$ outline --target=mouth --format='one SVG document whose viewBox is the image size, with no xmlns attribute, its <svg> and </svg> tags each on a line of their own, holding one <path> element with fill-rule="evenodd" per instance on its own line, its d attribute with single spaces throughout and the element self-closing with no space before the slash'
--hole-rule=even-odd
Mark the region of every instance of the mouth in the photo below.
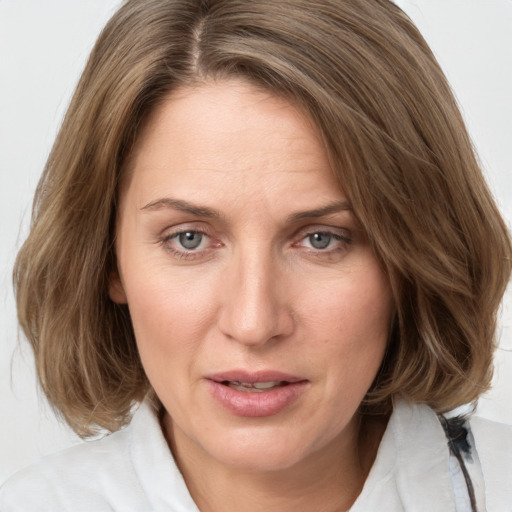
<svg viewBox="0 0 512 512">
<path fill-rule="evenodd" d="M 269 370 L 256 371 L 236 370 L 230 370 L 209 375 L 205 378 L 214 382 L 238 391 L 250 393 L 270 391 L 294 384 L 307 382 L 307 379 L 279 371 Z"/>
<path fill-rule="evenodd" d="M 290 384 L 290 382 L 286 381 L 253 382 L 242 382 L 237 380 L 233 381 L 225 380 L 219 383 L 223 385 L 235 390 L 240 391 L 246 393 L 261 393 L 271 391 L 276 389 L 281 388 Z"/>
<path fill-rule="evenodd" d="M 271 416 L 279 413 L 290 407 L 300 399 L 309 387 L 310 382 L 306 379 L 276 371 L 268 371 L 252 372 L 235 370 L 209 375 L 206 379 L 210 393 L 217 403 L 230 413 L 242 417 L 258 417 Z"/>
</svg>

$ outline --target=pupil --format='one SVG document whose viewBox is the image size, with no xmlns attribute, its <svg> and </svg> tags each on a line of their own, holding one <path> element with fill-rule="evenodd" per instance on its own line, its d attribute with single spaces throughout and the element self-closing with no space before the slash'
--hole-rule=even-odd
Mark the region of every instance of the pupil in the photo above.
<svg viewBox="0 0 512 512">
<path fill-rule="evenodd" d="M 317 249 L 323 249 L 327 248 L 331 240 L 331 235 L 323 233 L 316 233 L 312 235 L 310 235 L 310 242 L 312 246 L 313 247 Z"/>
<path fill-rule="evenodd" d="M 200 244 L 202 240 L 202 234 L 195 232 L 186 232 L 179 235 L 179 241 L 182 246 L 187 249 L 196 249 Z"/>
</svg>

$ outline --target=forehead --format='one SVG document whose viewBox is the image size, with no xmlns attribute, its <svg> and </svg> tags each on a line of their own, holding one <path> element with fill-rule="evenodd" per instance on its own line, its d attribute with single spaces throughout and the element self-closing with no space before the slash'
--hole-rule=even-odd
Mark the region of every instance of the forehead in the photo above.
<svg viewBox="0 0 512 512">
<path fill-rule="evenodd" d="M 327 152 L 316 128 L 300 110 L 284 99 L 238 80 L 227 80 L 181 89 L 172 93 L 153 111 L 137 140 L 125 170 L 140 201 L 151 201 L 156 193 L 176 195 L 190 193 L 192 187 L 195 195 L 209 199 L 212 193 L 226 195 L 226 187 L 233 187 L 247 195 L 258 192 L 262 197 L 271 195 L 275 188 L 306 197 L 314 193 L 333 196 L 325 198 L 325 202 L 339 199 L 340 191 L 331 168 Z"/>
</svg>

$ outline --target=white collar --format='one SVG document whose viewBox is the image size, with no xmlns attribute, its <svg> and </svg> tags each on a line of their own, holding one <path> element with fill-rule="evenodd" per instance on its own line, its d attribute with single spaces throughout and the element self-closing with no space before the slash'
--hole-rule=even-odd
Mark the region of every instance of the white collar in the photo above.
<svg viewBox="0 0 512 512">
<path fill-rule="evenodd" d="M 154 511 L 191 512 L 200 512 L 189 493 L 185 482 L 176 464 L 163 434 L 156 409 L 148 398 L 141 405 L 135 414 L 130 425 L 131 432 L 130 445 L 131 456 L 135 470 Z"/>
<path fill-rule="evenodd" d="M 378 450 L 377 456 L 361 493 L 349 512 L 360 512 L 372 510 L 387 511 L 408 511 L 423 512 L 456 510 L 449 462 L 450 456 L 444 431 L 435 412 L 427 406 L 414 404 L 401 400 L 397 400 L 392 414 Z"/>
</svg>

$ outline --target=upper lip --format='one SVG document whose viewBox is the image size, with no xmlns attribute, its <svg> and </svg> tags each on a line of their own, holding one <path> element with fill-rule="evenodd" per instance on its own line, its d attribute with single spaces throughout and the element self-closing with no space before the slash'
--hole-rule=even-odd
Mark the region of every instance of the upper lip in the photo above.
<svg viewBox="0 0 512 512">
<path fill-rule="evenodd" d="M 244 370 L 229 370 L 207 375 L 206 379 L 218 382 L 223 382 L 227 381 L 234 382 L 236 381 L 246 383 L 269 382 L 284 382 L 293 383 L 308 380 L 300 377 L 279 371 L 267 370 L 252 372 Z"/>
</svg>

